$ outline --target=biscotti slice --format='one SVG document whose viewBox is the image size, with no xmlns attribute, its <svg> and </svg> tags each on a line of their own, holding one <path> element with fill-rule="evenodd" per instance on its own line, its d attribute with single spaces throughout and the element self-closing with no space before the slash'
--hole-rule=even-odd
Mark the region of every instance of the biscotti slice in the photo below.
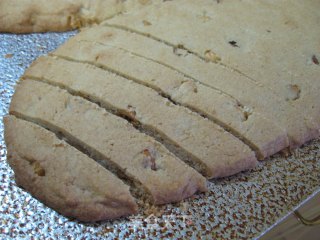
<svg viewBox="0 0 320 240">
<path fill-rule="evenodd" d="M 131 38 L 125 35 L 116 36 L 114 32 L 102 27 L 86 30 L 70 40 L 52 54 L 87 62 L 101 66 L 131 78 L 142 84 L 149 86 L 166 95 L 176 102 L 188 107 L 213 120 L 218 123 L 233 134 L 239 137 L 253 149 L 257 152 L 259 159 L 263 159 L 271 155 L 288 146 L 288 139 L 285 131 L 269 120 L 265 118 L 249 107 L 242 107 L 240 103 L 231 97 L 192 79 L 186 77 L 171 68 L 145 58 L 132 54 L 132 53 L 110 45 L 107 36 L 105 41 L 98 36 L 105 36 L 109 35 L 111 39 L 116 39 L 124 37 L 129 42 L 131 42 Z M 97 36 L 97 41 L 90 43 L 85 36 Z M 160 45 L 155 40 L 153 44 Z M 143 70 L 148 68 L 148 72 Z"/>
<path fill-rule="evenodd" d="M 8 116 L 4 118 L 5 130 L 5 139 L 7 147 L 7 159 L 15 174 L 16 183 L 21 186 L 42 202 L 65 216 L 75 218 L 82 221 L 90 222 L 118 218 L 122 216 L 126 216 L 137 212 L 137 206 L 134 199 L 129 192 L 129 187 L 118 178 L 95 162 L 95 161 L 71 146 L 64 141 L 59 139 L 51 132 L 32 123 L 18 119 L 13 116 Z"/>
<path fill-rule="evenodd" d="M 136 130 L 129 122 L 106 111 L 97 105 L 82 98 L 73 96 L 64 90 L 49 85 L 45 83 L 29 80 L 23 80 L 18 86 L 12 100 L 9 113 L 37 123 L 44 126 L 57 133 L 62 135 L 70 142 L 84 150 L 96 160 L 120 176 L 127 179 L 134 185 L 146 194 L 150 201 L 156 204 L 161 204 L 179 201 L 192 195 L 198 191 L 206 191 L 206 180 L 200 174 L 178 159 L 159 143 L 152 138 Z"/>
<path fill-rule="evenodd" d="M 253 152 L 242 142 L 212 122 L 198 115 L 183 107 L 173 104 L 167 99 L 162 97 L 154 90 L 99 68 L 90 65 L 58 59 L 44 57 L 39 59 L 26 73 L 26 77 L 31 77 L 45 81 L 51 84 L 60 86 L 98 103 L 102 106 L 128 118 L 139 124 L 142 129 L 159 139 L 171 150 L 175 152 L 182 160 L 188 159 L 196 169 L 208 178 L 228 176 L 247 169 L 253 168 L 257 162 Z"/>
<path fill-rule="evenodd" d="M 311 63 L 316 56 L 318 29 L 310 35 L 308 28 L 301 27 L 305 24 L 297 24 L 297 30 L 293 31 L 287 25 L 282 12 L 286 12 L 286 16 L 294 21 L 302 16 L 301 12 L 307 12 L 312 8 L 316 9 L 317 3 L 302 4 L 294 0 L 289 11 L 283 1 L 266 5 L 260 1 L 248 2 L 240 1 L 236 3 L 226 2 L 217 5 L 214 1 L 203 0 L 199 2 L 179 1 L 167 2 L 161 5 L 151 6 L 145 9 L 112 19 L 107 23 L 115 26 L 137 32 L 151 38 L 156 39 L 168 45 L 177 46 L 189 54 L 194 55 L 200 59 L 210 61 L 213 57 L 213 62 L 231 71 L 237 72 L 263 88 L 265 92 L 273 92 L 290 109 L 288 118 L 287 127 L 291 146 L 296 147 L 313 138 L 319 136 L 319 112 L 313 109 L 319 109 L 316 105 L 320 102 L 317 93 L 318 86 L 314 84 L 320 71 L 317 64 Z M 316 28 L 318 12 L 311 11 L 313 16 L 305 21 Z M 201 71 L 194 66 L 185 66 L 188 71 Z M 257 25 L 255 19 L 260 9 L 266 9 L 262 12 Z M 140 19 L 151 23 L 145 26 Z M 273 14 L 269 14 L 271 9 L 276 9 Z M 190 21 L 185 21 L 186 17 Z"/>
</svg>

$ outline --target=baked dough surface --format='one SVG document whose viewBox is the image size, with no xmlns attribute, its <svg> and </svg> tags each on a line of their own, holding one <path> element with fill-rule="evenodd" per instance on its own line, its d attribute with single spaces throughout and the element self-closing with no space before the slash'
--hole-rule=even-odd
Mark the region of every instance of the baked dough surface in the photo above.
<svg viewBox="0 0 320 240">
<path fill-rule="evenodd" d="M 20 5 L 13 1 L 0 1 L 0 31 L 19 33 L 54 31 L 63 31 L 95 24 L 100 24 L 83 30 L 47 56 L 40 57 L 26 71 L 18 85 L 10 107 L 10 116 L 5 118 L 5 138 L 8 149 L 8 160 L 15 172 L 17 183 L 49 206 L 65 215 L 87 221 L 111 219 L 137 212 L 137 199 L 159 204 L 180 201 L 196 193 L 206 191 L 206 179 L 229 176 L 255 167 L 258 162 L 286 148 L 293 149 L 320 135 L 320 68 L 319 64 L 320 54 L 319 1 L 282 0 L 278 1 L 213 1 L 209 0 L 139 1 L 42 1 L 25 1 Z M 54 177 L 59 177 L 62 181 L 56 181 Z"/>
</svg>

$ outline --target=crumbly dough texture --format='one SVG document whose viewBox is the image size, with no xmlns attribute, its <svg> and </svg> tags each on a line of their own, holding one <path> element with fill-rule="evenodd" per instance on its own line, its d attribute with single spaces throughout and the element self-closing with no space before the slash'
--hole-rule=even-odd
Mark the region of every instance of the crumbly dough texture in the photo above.
<svg viewBox="0 0 320 240">
<path fill-rule="evenodd" d="M 140 197 L 146 195 L 155 205 L 180 201 L 198 192 L 206 192 L 206 179 L 228 176 L 255 167 L 258 159 L 262 160 L 286 148 L 295 148 L 320 135 L 320 89 L 319 10 L 319 2 L 310 0 L 248 1 L 179 0 L 167 1 L 54 1 L 51 8 L 30 0 L 18 6 L 15 1 L 0 1 L 1 31 L 22 33 L 27 32 L 62 31 L 103 22 L 98 26 L 84 29 L 48 56 L 40 57 L 27 69 L 14 94 L 10 108 L 10 116 L 5 118 L 5 139 L 8 146 L 8 160 L 15 172 L 18 183 L 40 200 L 65 215 L 88 221 L 115 218 L 137 212 L 137 207 L 131 194 Z M 63 180 L 58 182 L 50 178 L 50 172 Z M 79 162 L 79 166 L 66 172 L 59 169 L 67 169 Z M 24 19 L 16 12 L 26 12 Z M 63 149 L 51 144 L 62 143 Z M 56 138 L 62 134 L 66 142 Z M 115 197 L 115 205 L 111 204 L 111 196 Z M 128 181 L 123 183 L 117 176 Z M 81 171 L 91 177 L 85 178 Z M 71 185 L 70 180 L 69 172 L 73 178 Z M 102 188 L 105 181 L 108 188 Z M 96 170 L 101 175 L 93 175 Z"/>
</svg>

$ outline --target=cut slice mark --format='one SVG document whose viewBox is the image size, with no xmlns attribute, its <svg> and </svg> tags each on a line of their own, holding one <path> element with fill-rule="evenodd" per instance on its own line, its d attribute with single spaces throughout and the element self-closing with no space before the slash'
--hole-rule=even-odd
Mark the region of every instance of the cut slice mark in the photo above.
<svg viewBox="0 0 320 240">
<path fill-rule="evenodd" d="M 157 92 L 158 94 L 167 99 L 173 104 L 178 105 L 178 104 L 173 101 L 168 94 L 164 93 L 159 87 L 153 86 L 152 86 L 149 84 L 136 78 L 123 73 L 107 66 L 102 64 L 96 63 L 89 61 L 74 59 L 75 58 L 60 55 L 53 52 L 49 55 L 51 56 L 59 58 L 72 62 L 83 64 L 88 64 L 92 66 L 96 67 L 103 70 L 114 74 L 118 76 L 128 80 L 144 86 L 149 88 Z"/>
<path fill-rule="evenodd" d="M 110 68 L 102 64 L 94 63 L 87 61 L 79 60 L 69 57 L 57 55 L 54 53 L 52 53 L 53 56 L 69 61 L 78 63 L 82 64 L 85 63 L 101 69 L 112 73 L 128 80 L 130 80 L 136 83 L 144 86 L 150 88 L 155 91 L 161 96 L 166 99 L 173 104 L 179 106 L 184 107 L 188 109 L 197 115 L 210 121 L 219 126 L 223 129 L 228 132 L 250 148 L 255 154 L 259 159 L 263 159 L 263 154 L 257 145 L 244 136 L 239 132 L 226 124 L 222 121 L 213 116 L 208 115 L 207 113 L 187 104 L 182 104 L 178 102 L 173 100 L 169 95 L 164 92 L 159 88 L 156 88 L 140 80 Z M 169 145 L 170 139 L 168 143 L 161 141 L 170 151 L 177 152 L 177 150 L 182 148 L 177 147 L 174 143 L 170 144 Z M 125 112 L 126 115 L 126 119 L 130 121 L 133 125 L 137 127 L 137 124 L 130 114 L 127 112 Z M 155 134 L 153 130 L 148 129 L 146 134 L 150 135 L 151 132 L 154 138 L 159 141 L 163 139 Z M 188 164 L 194 168 L 199 172 L 205 176 L 203 166 L 199 169 L 194 166 L 193 167 L 190 162 Z M 185 153 L 176 155 L 184 160 L 189 158 L 182 158 L 183 156 L 185 157 L 186 155 Z M 243 111 L 245 120 L 250 116 L 245 114 L 245 111 Z M 237 100 L 237 102 L 241 109 L 243 109 L 243 105 L 241 105 Z M 123 113 L 118 113 L 120 117 L 124 117 Z M 113 115 L 118 111 L 113 108 Z M 68 91 L 72 91 L 72 89 L 65 89 Z M 93 98 L 88 100 L 93 101 Z M 142 131 L 141 127 L 139 130 Z M 100 101 L 98 100 L 96 103 Z"/>
<path fill-rule="evenodd" d="M 87 40 L 81 40 L 78 42 L 87 42 L 93 44 L 98 44 L 102 46 L 114 48 L 125 52 L 135 56 L 152 62 L 163 66 L 168 68 L 185 77 L 186 78 L 211 89 L 219 94 L 223 95 L 228 97 L 236 102 L 243 115 L 244 121 L 248 120 L 249 116 L 252 114 L 252 110 L 249 110 L 249 107 L 245 106 L 237 99 L 231 95 L 219 89 L 205 83 L 203 83 L 199 80 L 198 80 L 191 76 L 169 65 L 162 62 L 142 55 L 117 46 L 103 43 L 99 42 L 94 42 Z M 211 117 L 207 114 L 190 106 L 175 102 L 168 94 L 163 93 L 162 89 L 161 91 L 156 90 L 161 88 L 155 88 L 154 86 L 150 86 L 148 85 L 148 88 L 149 87 L 157 91 L 161 95 L 177 105 L 181 105 L 185 107 L 189 108 L 193 111 L 197 112 L 199 111 L 199 114 L 204 117 L 210 119 Z M 216 121 L 220 122 L 219 120 L 213 117 L 212 121 Z M 258 147 L 252 147 L 257 150 L 258 150 Z M 236 135 L 240 138 L 240 133 Z M 145 82 L 143 82 L 146 87 L 147 85 Z M 251 145 L 255 145 L 252 142 Z M 115 71 L 117 70 L 112 69 Z M 221 124 L 223 125 L 222 121 Z"/>
<path fill-rule="evenodd" d="M 205 118 L 213 122 L 238 139 L 246 145 L 254 152 L 256 156 L 259 160 L 263 160 L 264 159 L 264 155 L 263 154 L 257 145 L 238 131 L 214 116 L 209 115 L 203 111 L 202 110 L 190 105 L 191 104 L 180 104 L 173 101 L 176 105 L 181 105 L 185 107 Z M 249 131 L 248 129 L 247 132 Z"/>
<path fill-rule="evenodd" d="M 177 48 L 177 45 L 171 43 L 163 39 L 157 37 L 150 34 L 146 33 L 130 28 L 126 26 L 115 24 L 110 24 L 107 22 L 103 22 L 100 26 L 104 27 L 108 27 L 134 34 L 136 34 L 156 41 L 169 47 L 173 48 L 173 50 Z M 250 82 L 254 81 L 254 84 L 260 88 L 265 89 L 271 92 L 278 101 L 283 101 L 282 96 L 279 96 L 279 93 L 276 93 L 273 89 L 273 88 L 266 85 L 254 79 L 249 76 L 243 75 L 240 70 L 240 75 L 244 77 L 244 79 L 251 80 Z M 182 45 L 178 45 L 178 47 L 185 49 L 185 52 L 194 56 L 201 60 L 201 61 L 208 62 L 206 58 L 195 52 L 193 52 Z M 290 102 L 285 103 L 287 104 L 291 107 L 292 107 L 296 108 L 294 104 Z M 200 81 L 202 84 L 210 86 L 214 88 L 216 87 L 211 85 L 206 84 L 201 81 Z M 228 69 L 232 72 L 237 72 L 237 70 L 235 69 Z M 222 66 L 225 70 L 229 66 Z M 234 98 L 233 96 L 227 93 L 225 94 L 227 95 Z M 222 91 L 221 90 L 217 88 L 218 91 Z M 215 62 L 210 61 L 210 62 L 214 63 Z"/>
<path fill-rule="evenodd" d="M 110 47 L 121 50 L 125 52 L 144 59 L 158 64 L 168 68 L 185 77 L 199 84 L 209 88 L 220 94 L 224 95 L 229 97 L 237 102 L 241 102 L 240 101 L 231 95 L 224 91 L 211 85 L 204 83 L 197 79 L 189 75 L 174 67 L 170 65 L 155 59 L 133 52 L 121 47 L 113 45 L 95 41 L 95 42 L 88 40 L 81 40 L 78 42 L 82 42 L 95 43 L 101 45 L 101 46 Z"/>
<path fill-rule="evenodd" d="M 230 126 L 219 119 L 204 112 L 194 107 L 189 104 L 182 104 L 178 102 L 173 100 L 168 94 L 164 93 L 161 89 L 157 89 L 142 81 L 132 77 L 110 68 L 104 65 L 95 63 L 88 61 L 77 60 L 70 57 L 55 55 L 53 56 L 69 61 L 81 64 L 85 63 L 90 65 L 112 73 L 117 75 L 125 79 L 130 80 L 136 83 L 152 89 L 156 91 L 159 95 L 166 99 L 171 103 L 178 106 L 189 109 L 192 112 L 200 117 L 208 120 L 219 126 L 223 129 L 228 132 L 250 148 L 255 154 L 259 159 L 263 159 L 263 155 L 262 150 L 250 140 L 244 136 L 238 131 L 230 127 Z M 104 102 L 103 107 L 108 111 L 112 111 L 112 113 L 121 117 L 129 121 L 137 128 L 141 131 L 150 136 L 154 138 L 165 145 L 167 149 L 174 153 L 176 156 L 184 161 L 203 175 L 207 177 L 208 175 L 205 170 L 205 167 L 201 165 L 196 157 L 179 147 L 163 134 L 158 131 L 156 131 L 150 126 L 144 125 L 142 126 L 130 112 L 126 111 L 120 111 L 109 104 Z M 66 90 L 73 95 L 77 95 L 97 104 L 101 107 L 102 103 L 102 99 L 95 99 L 91 96 L 86 96 L 71 89 L 67 86 L 59 84 L 55 86 L 57 86 Z M 49 84 L 55 85 L 55 83 L 45 79 L 39 79 L 32 76 L 27 77 L 37 80 L 44 81 Z M 188 154 L 190 155 L 188 158 Z"/>
<path fill-rule="evenodd" d="M 116 24 L 109 24 L 108 22 L 105 22 L 99 26 L 106 27 L 114 28 L 116 29 L 125 31 L 130 33 L 134 33 L 154 40 L 162 44 L 164 44 L 174 49 L 178 47 L 181 49 L 203 61 L 208 63 L 208 60 L 200 54 L 189 49 L 180 44 L 178 46 L 167 41 L 147 33 L 142 32 L 128 27 Z M 281 101 L 281 96 L 277 93 L 270 87 L 260 82 L 249 76 L 237 69 L 235 69 L 229 66 L 224 64 L 220 61 L 216 62 L 212 61 L 209 61 L 211 63 L 219 66 L 230 71 L 231 72 L 235 72 L 242 76 L 246 79 L 248 80 L 255 85 L 261 88 L 267 88 L 265 89 L 271 92 Z M 295 107 L 290 101 L 289 104 L 293 107 Z"/>
<path fill-rule="evenodd" d="M 191 50 L 191 49 L 186 48 L 184 45 L 180 44 L 178 46 L 167 41 L 163 39 L 157 37 L 148 33 L 146 33 L 130 28 L 129 27 L 116 24 L 110 24 L 106 22 L 105 22 L 100 26 L 102 26 L 119 29 L 125 31 L 132 33 L 134 33 L 145 37 L 150 38 L 168 46 L 173 48 L 173 50 L 177 49 L 177 48 L 181 49 L 185 51 L 189 54 L 191 54 L 195 56 L 205 62 L 209 62 L 213 64 L 219 65 L 229 70 L 230 71 L 235 72 L 246 78 L 255 84 L 259 86 L 263 86 L 261 83 L 246 74 L 239 70 L 225 64 L 220 61 L 208 61 L 208 59 L 200 54 Z"/>
<path fill-rule="evenodd" d="M 189 166 L 193 168 L 201 174 L 206 177 L 210 177 L 210 171 L 204 163 L 192 154 L 187 151 L 181 147 L 176 145 L 171 139 L 164 134 L 157 130 L 153 127 L 145 124 L 143 124 L 133 117 L 131 112 L 121 110 L 113 106 L 109 103 L 101 99 L 98 99 L 90 95 L 75 90 L 63 84 L 56 83 L 44 78 L 40 78 L 31 76 L 27 76 L 28 79 L 41 82 L 67 91 L 70 95 L 79 97 L 85 100 L 97 105 L 101 108 L 112 114 L 122 118 L 126 120 L 132 124 L 134 128 L 143 133 L 151 137 L 157 141 L 161 143 L 172 153 L 180 160 L 184 162 Z"/>
<path fill-rule="evenodd" d="M 34 118 L 20 113 L 19 112 L 11 111 L 10 114 L 21 120 L 25 121 L 30 122 L 51 132 L 56 135 L 57 138 L 64 141 L 68 144 L 84 154 L 96 162 L 122 180 L 126 184 L 129 186 L 130 192 L 134 198 L 136 198 L 138 206 L 143 208 L 145 203 L 152 204 L 152 196 L 148 191 L 139 181 L 133 180 L 134 178 L 113 163 L 105 156 L 88 145 L 84 143 L 80 143 L 81 141 L 69 133 L 51 123 L 38 118 Z"/>
</svg>

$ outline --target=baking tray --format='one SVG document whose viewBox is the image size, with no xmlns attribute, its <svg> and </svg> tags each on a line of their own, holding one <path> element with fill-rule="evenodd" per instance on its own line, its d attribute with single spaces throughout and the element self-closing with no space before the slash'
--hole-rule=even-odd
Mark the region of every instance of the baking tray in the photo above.
<svg viewBox="0 0 320 240">
<path fill-rule="evenodd" d="M 289 156 L 277 155 L 265 161 L 259 163 L 254 170 L 243 172 L 231 177 L 209 181 L 209 193 L 198 195 L 179 204 L 166 205 L 159 212 L 148 215 L 137 215 L 115 221 L 109 221 L 91 224 L 85 224 L 65 218 L 36 200 L 15 184 L 13 172 L 6 162 L 6 149 L 3 137 L 3 124 L 0 120 L 0 184 L 0 237 L 4 239 L 16 238 L 33 239 L 156 239 L 162 238 L 195 239 L 201 238 L 206 239 L 253 239 L 259 237 L 289 214 L 304 201 L 320 191 L 320 139 L 315 140 L 296 150 Z M 61 33 L 30 34 L 24 35 L 0 34 L 0 69 L 1 117 L 8 113 L 8 108 L 15 84 L 24 71 L 34 59 L 53 50 L 77 32 Z"/>
</svg>

